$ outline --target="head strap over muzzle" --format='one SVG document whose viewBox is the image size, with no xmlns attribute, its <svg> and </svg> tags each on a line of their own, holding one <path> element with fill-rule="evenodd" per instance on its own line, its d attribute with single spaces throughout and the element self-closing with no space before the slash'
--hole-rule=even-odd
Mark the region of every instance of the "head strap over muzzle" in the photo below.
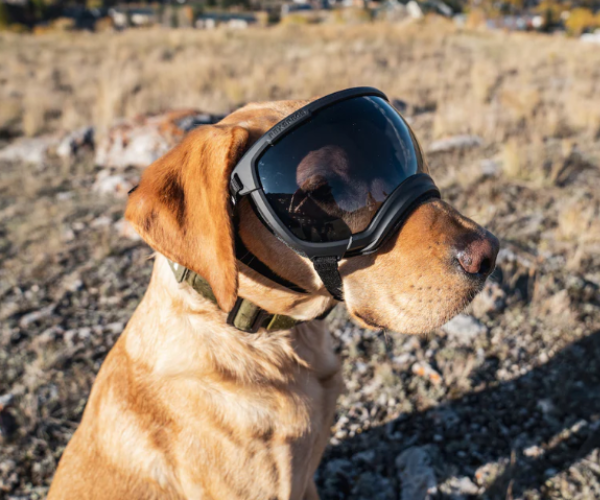
<svg viewBox="0 0 600 500">
<path fill-rule="evenodd" d="M 336 300 L 342 302 L 344 301 L 343 290 L 343 282 L 338 267 L 338 263 L 340 259 L 336 256 L 329 256 L 327 257 L 315 257 L 311 260 L 314 268 L 326 288 L 332 297 Z"/>
</svg>

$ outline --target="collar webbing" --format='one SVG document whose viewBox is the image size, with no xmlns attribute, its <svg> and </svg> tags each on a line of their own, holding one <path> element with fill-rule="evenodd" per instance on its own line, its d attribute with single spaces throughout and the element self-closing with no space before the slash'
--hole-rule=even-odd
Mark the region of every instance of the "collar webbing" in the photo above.
<svg viewBox="0 0 600 500">
<path fill-rule="evenodd" d="M 235 306 L 229 314 L 227 319 L 227 323 L 242 331 L 249 333 L 256 333 L 260 328 L 264 328 L 268 331 L 287 330 L 302 322 L 289 316 L 269 313 L 252 302 L 250 300 L 238 297 Z M 178 283 L 185 282 L 189 284 L 195 291 L 212 302 L 217 303 L 216 299 L 208 282 L 203 278 L 194 272 L 183 266 L 173 262 L 167 259 Z"/>
</svg>

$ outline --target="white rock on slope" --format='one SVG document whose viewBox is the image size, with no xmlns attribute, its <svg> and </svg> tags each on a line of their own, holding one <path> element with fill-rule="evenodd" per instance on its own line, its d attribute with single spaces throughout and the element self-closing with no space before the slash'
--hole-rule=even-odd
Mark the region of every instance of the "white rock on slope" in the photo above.
<svg viewBox="0 0 600 500">
<path fill-rule="evenodd" d="M 431 464 L 432 460 L 426 446 L 421 447 L 412 447 L 407 449 L 396 458 L 396 465 L 402 485 L 401 500 L 431 500 L 433 495 L 437 494 L 437 482 L 434 470 Z"/>
<path fill-rule="evenodd" d="M 468 149 L 483 146 L 483 140 L 481 137 L 473 135 L 458 135 L 445 138 L 435 141 L 429 145 L 428 152 L 433 153 L 447 152 L 455 150 Z"/>
<path fill-rule="evenodd" d="M 22 162 L 37 165 L 41 165 L 45 162 L 49 148 L 57 144 L 58 140 L 56 136 L 42 136 L 34 138 L 24 138 L 16 140 L 4 148 L 0 150 L 0 160 L 12 162 Z"/>
<path fill-rule="evenodd" d="M 458 314 L 441 328 L 448 334 L 451 339 L 455 340 L 462 345 L 467 345 L 472 343 L 476 337 L 487 332 L 487 328 L 478 320 L 472 316 L 464 314 Z"/>
</svg>

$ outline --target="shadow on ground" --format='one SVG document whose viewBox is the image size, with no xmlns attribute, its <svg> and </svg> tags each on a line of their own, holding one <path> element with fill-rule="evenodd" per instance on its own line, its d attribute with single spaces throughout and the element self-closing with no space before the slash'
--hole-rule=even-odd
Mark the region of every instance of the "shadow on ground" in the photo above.
<svg viewBox="0 0 600 500">
<path fill-rule="evenodd" d="M 401 491 L 395 464 L 396 457 L 408 447 L 428 445 L 433 452 L 435 473 L 439 484 L 450 476 L 481 476 L 482 466 L 491 462 L 502 462 L 507 465 L 494 477 L 478 477 L 483 487 L 478 495 L 489 498 L 519 498 L 527 489 L 537 489 L 542 492 L 547 480 L 565 470 L 600 446 L 600 331 L 596 331 L 565 348 L 546 363 L 509 382 L 502 383 L 422 412 L 401 415 L 398 419 L 345 440 L 325 451 L 324 464 L 351 456 L 360 458 L 352 461 L 352 472 L 342 466 L 321 471 L 317 477 L 322 496 L 326 500 L 334 498 L 363 498 L 356 486 L 356 478 L 365 472 L 375 471 L 395 486 L 389 491 Z M 493 383 L 496 364 L 489 360 L 475 376 Z M 365 453 L 374 449 L 375 455 L 364 461 Z"/>
</svg>

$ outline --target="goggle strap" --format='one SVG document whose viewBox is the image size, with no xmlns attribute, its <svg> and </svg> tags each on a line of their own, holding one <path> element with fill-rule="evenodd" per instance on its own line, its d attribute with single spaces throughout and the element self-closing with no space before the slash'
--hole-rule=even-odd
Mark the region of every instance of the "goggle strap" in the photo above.
<svg viewBox="0 0 600 500">
<path fill-rule="evenodd" d="M 338 265 L 339 258 L 335 256 L 329 256 L 327 257 L 315 257 L 312 259 L 313 266 L 327 290 L 335 300 L 342 302 L 344 301 L 343 294 L 343 286 L 342 279 L 339 272 Z"/>
</svg>

